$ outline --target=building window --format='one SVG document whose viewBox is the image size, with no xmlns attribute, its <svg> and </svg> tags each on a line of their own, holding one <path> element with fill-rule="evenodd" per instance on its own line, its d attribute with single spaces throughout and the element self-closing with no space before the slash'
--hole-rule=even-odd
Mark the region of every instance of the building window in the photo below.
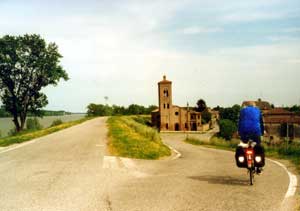
<svg viewBox="0 0 300 211">
<path fill-rule="evenodd" d="M 185 123 L 185 129 L 188 129 L 188 125 L 189 124 Z"/>
<path fill-rule="evenodd" d="M 175 112 L 175 115 L 178 116 L 179 114 L 179 112 Z"/>
<path fill-rule="evenodd" d="M 167 109 L 169 109 L 169 104 L 167 104 Z"/>
<path fill-rule="evenodd" d="M 166 106 L 166 105 L 164 104 L 163 106 L 165 110 Z"/>
<path fill-rule="evenodd" d="M 168 94 L 168 90 L 166 89 L 165 88 L 163 92 L 164 96 L 164 97 L 168 97 L 169 95 Z"/>
<path fill-rule="evenodd" d="M 200 115 L 198 115 L 198 119 L 200 119 Z"/>
<path fill-rule="evenodd" d="M 168 129 L 168 123 L 166 123 L 166 129 Z"/>
<path fill-rule="evenodd" d="M 200 126 L 200 123 L 198 123 L 198 126 Z"/>
</svg>

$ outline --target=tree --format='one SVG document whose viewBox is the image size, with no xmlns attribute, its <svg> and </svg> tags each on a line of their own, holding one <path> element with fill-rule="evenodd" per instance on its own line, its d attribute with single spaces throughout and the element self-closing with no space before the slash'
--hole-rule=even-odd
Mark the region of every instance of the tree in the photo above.
<svg viewBox="0 0 300 211">
<path fill-rule="evenodd" d="M 205 124 L 210 122 L 211 120 L 211 118 L 212 114 L 207 110 L 209 109 L 205 109 L 201 114 L 201 118 L 202 124 Z"/>
<path fill-rule="evenodd" d="M 113 105 L 112 108 L 112 115 L 124 115 L 126 112 L 126 110 L 124 106 Z"/>
<path fill-rule="evenodd" d="M 219 111 L 223 108 L 221 107 L 218 105 L 212 109 L 215 111 Z"/>
<path fill-rule="evenodd" d="M 135 104 L 131 104 L 130 106 L 129 104 L 128 110 L 128 114 L 132 115 L 143 114 L 144 114 L 146 109 L 145 108 L 144 106 L 139 105 Z"/>
<path fill-rule="evenodd" d="M 288 109 L 289 111 L 297 113 L 300 113 L 300 106 L 294 105 Z"/>
<path fill-rule="evenodd" d="M 155 105 L 149 105 L 146 109 L 145 115 L 146 114 L 151 114 L 151 112 L 159 108 Z"/>
<path fill-rule="evenodd" d="M 237 127 L 235 123 L 233 121 L 226 119 L 222 119 L 224 120 L 220 120 L 220 136 L 226 139 L 226 140 L 230 140 L 232 137 L 234 133 L 235 132 L 237 131 Z"/>
<path fill-rule="evenodd" d="M 101 104 L 95 104 L 91 103 L 93 104 L 89 104 L 87 108 L 88 109 L 87 114 L 89 116 L 108 116 L 112 114 L 112 108 L 110 106 Z"/>
<path fill-rule="evenodd" d="M 206 103 L 203 99 L 199 99 L 197 102 L 197 106 L 196 110 L 199 112 L 201 112 L 205 110 L 207 108 Z"/>
<path fill-rule="evenodd" d="M 234 105 L 234 106 L 226 108 L 220 108 L 219 113 L 220 111 L 220 119 L 228 119 L 232 121 L 236 124 L 238 123 L 239 115 L 239 114 L 241 107 L 238 105 Z"/>
<path fill-rule="evenodd" d="M 41 89 L 49 85 L 57 85 L 60 79 L 68 80 L 68 75 L 59 63 L 61 56 L 58 51 L 58 46 L 54 43 L 46 44 L 45 40 L 38 35 L 26 35 L 22 36 L 13 36 L 7 35 L 0 38 L 0 96 L 6 111 L 10 113 L 13 117 L 13 121 L 17 132 L 23 130 L 28 111 L 29 112 L 37 116 L 42 116 L 41 108 L 42 108 L 48 104 L 47 96 L 41 92 Z"/>
</svg>

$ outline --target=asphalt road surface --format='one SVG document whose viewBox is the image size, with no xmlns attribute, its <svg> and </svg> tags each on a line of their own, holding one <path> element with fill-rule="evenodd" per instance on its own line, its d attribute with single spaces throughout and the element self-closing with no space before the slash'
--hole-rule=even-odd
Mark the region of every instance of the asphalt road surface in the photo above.
<svg viewBox="0 0 300 211">
<path fill-rule="evenodd" d="M 248 177 L 246 170 L 235 167 L 233 153 L 190 145 L 182 142 L 182 137 L 176 134 L 172 135 L 163 134 L 163 138 L 166 143 L 179 151 L 183 155 L 176 160 L 174 156 L 157 161 L 134 160 L 109 156 L 106 152 L 106 143 L 107 131 L 105 123 L 106 118 L 97 118 L 73 127 L 15 147 L 0 149 L 0 210 L 26 210 L 30 211 L 43 210 L 74 211 L 78 210 L 87 211 L 93 210 L 106 211 L 118 210 L 125 211 L 152 211 L 225 210 L 280 210 L 289 184 L 289 177 L 283 168 L 271 162 L 267 162 L 263 175 L 255 177 L 255 186 L 249 186 Z M 289 210 L 286 205 L 283 210 Z"/>
</svg>

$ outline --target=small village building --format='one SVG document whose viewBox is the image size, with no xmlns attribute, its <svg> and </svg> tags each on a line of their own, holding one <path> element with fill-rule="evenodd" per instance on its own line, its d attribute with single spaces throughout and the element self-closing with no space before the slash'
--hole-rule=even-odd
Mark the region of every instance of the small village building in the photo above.
<svg viewBox="0 0 300 211">
<path fill-rule="evenodd" d="M 300 138 L 300 115 L 293 112 L 288 111 L 282 108 L 274 108 L 274 109 L 263 111 L 264 122 L 266 133 L 267 131 L 268 136 L 277 137 L 287 137 L 287 136 L 292 139 L 296 138 Z"/>
<path fill-rule="evenodd" d="M 180 107 L 176 105 L 173 105 L 172 92 L 172 82 L 167 80 L 165 75 L 163 76 L 163 80 L 158 83 L 158 88 L 159 108 L 151 112 L 152 124 L 155 126 L 161 131 L 201 131 L 204 129 L 201 123 L 201 112 L 198 112 L 188 107 Z"/>
</svg>

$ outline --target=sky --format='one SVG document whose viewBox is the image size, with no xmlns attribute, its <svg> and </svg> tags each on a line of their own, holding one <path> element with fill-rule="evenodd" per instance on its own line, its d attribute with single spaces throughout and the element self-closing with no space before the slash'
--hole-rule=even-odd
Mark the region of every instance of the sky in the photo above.
<svg viewBox="0 0 300 211">
<path fill-rule="evenodd" d="M 61 63 L 71 79 L 66 82 L 62 81 L 56 86 L 46 87 L 43 91 L 48 97 L 49 103 L 46 108 L 54 110 L 64 110 L 76 112 L 85 112 L 89 103 L 127 105 L 134 103 L 143 105 L 158 104 L 157 82 L 165 75 L 173 82 L 173 103 L 180 106 L 195 105 L 198 99 L 203 98 L 209 107 L 240 104 L 245 100 L 255 100 L 260 98 L 278 106 L 300 104 L 300 0 L 294 0 L 222 0 L 113 0 L 87 0 L 83 1 L 71 0 L 62 1 L 58 0 L 45 1 L 41 0 L 0 0 L 0 36 L 7 35 L 39 34 L 48 42 L 55 42 L 59 47 L 59 51 L 63 56 Z"/>
</svg>

